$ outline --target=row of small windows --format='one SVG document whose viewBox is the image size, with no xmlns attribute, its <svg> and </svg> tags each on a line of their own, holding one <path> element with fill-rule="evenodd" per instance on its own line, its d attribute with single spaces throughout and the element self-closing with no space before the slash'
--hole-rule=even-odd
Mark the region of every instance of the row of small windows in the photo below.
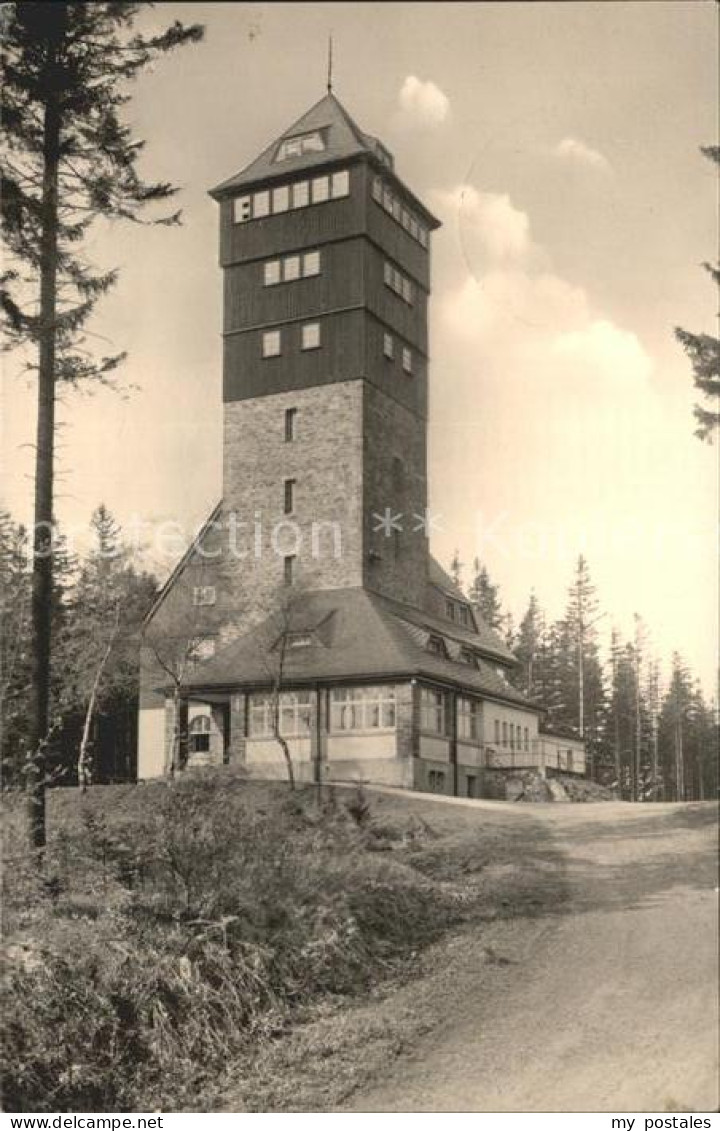
<svg viewBox="0 0 720 1131">
<path fill-rule="evenodd" d="M 321 259 L 319 251 L 315 250 L 306 253 L 287 256 L 281 259 L 270 260 L 265 263 L 263 277 L 265 287 L 319 275 L 321 270 Z"/>
<path fill-rule="evenodd" d="M 421 244 L 425 249 L 428 245 L 428 231 L 417 219 L 412 212 L 407 209 L 387 186 L 379 176 L 373 179 L 372 193 L 374 200 L 405 229 L 409 235 Z"/>
<path fill-rule="evenodd" d="M 282 331 L 278 329 L 262 332 L 262 355 L 263 359 L 280 356 L 282 352 Z M 307 323 L 301 326 L 301 349 L 308 350 L 320 348 L 321 344 L 321 329 L 319 323 Z"/>
<path fill-rule="evenodd" d="M 449 698 L 446 692 L 423 686 L 420 693 L 420 721 L 421 729 L 432 734 L 443 736 L 449 734 Z M 457 699 L 457 734 L 460 739 L 479 741 L 481 730 L 481 715 L 480 701 L 460 695 Z"/>
<path fill-rule="evenodd" d="M 496 746 L 501 746 L 508 747 L 512 750 L 516 749 L 519 750 L 529 751 L 529 729 L 526 725 L 524 728 L 517 724 L 509 723 L 505 721 L 501 723 L 498 719 L 494 719 L 494 740 Z"/>
<path fill-rule="evenodd" d="M 400 272 L 390 263 L 386 261 L 384 264 L 384 279 L 385 285 L 391 289 L 408 304 L 412 306 L 413 300 L 413 287 L 411 281 Z"/>
<path fill-rule="evenodd" d="M 236 224 L 312 205 L 324 203 L 330 200 L 348 196 L 350 191 L 349 170 L 342 170 L 334 173 L 287 184 L 271 189 L 262 190 L 246 196 L 236 198 L 233 202 L 233 217 Z"/>
<path fill-rule="evenodd" d="M 383 334 L 383 352 L 385 357 L 389 360 L 394 360 L 395 352 L 395 343 L 392 335 L 386 332 Z M 413 371 L 412 351 L 407 347 L 403 345 L 401 354 L 403 370 L 410 375 Z"/>
</svg>

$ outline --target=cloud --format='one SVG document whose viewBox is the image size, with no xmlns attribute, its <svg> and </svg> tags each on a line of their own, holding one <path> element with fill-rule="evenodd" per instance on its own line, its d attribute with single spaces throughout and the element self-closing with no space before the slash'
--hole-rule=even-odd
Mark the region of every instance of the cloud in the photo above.
<svg viewBox="0 0 720 1131">
<path fill-rule="evenodd" d="M 560 141 L 552 152 L 560 158 L 580 163 L 604 172 L 609 172 L 611 167 L 609 162 L 603 154 L 580 140 L 570 137 L 566 137 Z"/>
<path fill-rule="evenodd" d="M 450 191 L 434 193 L 434 202 L 439 212 L 446 218 L 446 222 L 456 227 L 463 256 L 472 274 L 490 260 L 492 263 L 524 259 L 531 252 L 530 227 L 528 215 L 514 206 L 508 195 L 480 192 L 470 185 L 460 185 Z"/>
<path fill-rule="evenodd" d="M 399 92 L 398 100 L 403 119 L 408 124 L 419 126 L 438 126 L 447 120 L 450 110 L 450 101 L 442 90 L 430 80 L 423 81 L 412 75 L 408 75 Z"/>
</svg>

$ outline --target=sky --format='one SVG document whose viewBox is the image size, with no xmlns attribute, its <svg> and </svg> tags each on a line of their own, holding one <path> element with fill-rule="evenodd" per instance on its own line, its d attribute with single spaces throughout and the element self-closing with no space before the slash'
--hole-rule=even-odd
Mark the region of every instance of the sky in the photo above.
<svg viewBox="0 0 720 1131">
<path fill-rule="evenodd" d="M 701 262 L 713 258 L 718 240 L 716 170 L 698 151 L 717 139 L 717 7 L 685 0 L 679 3 L 161 4 L 142 20 L 146 29 L 178 19 L 206 24 L 206 42 L 165 58 L 135 84 L 126 116 L 146 144 L 144 175 L 181 184 L 182 229 L 98 226 L 88 249 L 96 264 L 121 269 L 119 286 L 102 302 L 92 326 L 99 351 L 129 350 L 123 374 L 129 393 L 65 394 L 60 409 L 57 516 L 66 529 L 80 530 L 101 500 L 124 525 L 173 519 L 192 532 L 214 506 L 221 492 L 221 278 L 217 263 L 217 216 L 206 190 L 243 167 L 325 93 L 328 34 L 334 35 L 334 91 L 363 130 L 380 137 L 395 156 L 396 171 L 444 224 L 433 238 L 429 452 L 430 507 L 438 522 L 431 549 L 447 565 L 457 548 L 469 581 L 474 557 L 483 559 L 517 621 L 533 588 L 550 618 L 562 614 L 577 555 L 585 554 L 606 616 L 597 629 L 632 636 L 635 612 L 648 623 L 653 648 L 664 662 L 678 649 L 712 694 L 716 675 L 718 449 L 694 438 L 690 367 L 672 334 L 675 325 L 714 333 L 717 301 Z M 2 502 L 19 520 L 31 519 L 35 390 L 6 358 L 2 402 Z"/>
</svg>

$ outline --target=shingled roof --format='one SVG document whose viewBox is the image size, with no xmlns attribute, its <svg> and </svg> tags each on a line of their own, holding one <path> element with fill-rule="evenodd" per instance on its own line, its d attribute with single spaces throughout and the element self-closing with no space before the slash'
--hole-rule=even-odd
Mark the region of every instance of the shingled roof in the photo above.
<svg viewBox="0 0 720 1131">
<path fill-rule="evenodd" d="M 333 93 L 329 93 L 279 136 L 254 160 L 239 172 L 213 189 L 209 195 L 219 198 L 233 193 L 242 186 L 275 178 L 285 177 L 298 171 L 312 168 L 336 160 L 345 160 L 363 153 L 377 156 L 379 144 L 376 139 L 362 132 Z M 275 157 L 282 140 L 317 130 L 323 131 L 326 145 L 323 151 L 315 153 L 307 153 L 276 162 Z"/>
<path fill-rule="evenodd" d="M 310 634 L 312 641 L 309 645 L 289 649 L 286 654 L 283 675 L 286 685 L 355 679 L 378 679 L 410 677 L 423 677 L 458 686 L 465 690 L 537 710 L 537 706 L 513 688 L 491 663 L 479 656 L 477 669 L 449 655 L 445 657 L 427 651 L 422 637 L 411 629 L 421 627 L 422 614 L 361 588 L 315 591 L 303 594 L 287 613 L 286 627 L 294 633 Z M 272 640 L 278 633 L 277 620 L 273 616 L 196 668 L 189 686 L 197 692 L 268 685 L 272 669 L 258 645 L 258 639 Z M 442 631 L 452 638 L 467 637 L 470 644 L 473 634 L 443 623 Z M 433 631 L 436 618 L 425 618 L 425 631 Z"/>
</svg>

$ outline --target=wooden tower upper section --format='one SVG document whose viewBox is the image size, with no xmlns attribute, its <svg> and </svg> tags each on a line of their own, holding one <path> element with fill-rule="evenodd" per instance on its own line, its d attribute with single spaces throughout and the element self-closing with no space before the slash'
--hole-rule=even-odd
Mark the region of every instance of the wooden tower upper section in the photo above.
<svg viewBox="0 0 720 1131">
<path fill-rule="evenodd" d="M 220 204 L 220 262 L 224 272 L 224 402 L 232 402 L 355 379 L 366 380 L 424 420 L 427 416 L 428 301 L 430 285 L 430 234 L 439 223 L 396 175 L 392 156 L 378 140 L 362 132 L 333 94 L 329 93 L 240 172 L 215 188 L 211 194 Z"/>
</svg>

